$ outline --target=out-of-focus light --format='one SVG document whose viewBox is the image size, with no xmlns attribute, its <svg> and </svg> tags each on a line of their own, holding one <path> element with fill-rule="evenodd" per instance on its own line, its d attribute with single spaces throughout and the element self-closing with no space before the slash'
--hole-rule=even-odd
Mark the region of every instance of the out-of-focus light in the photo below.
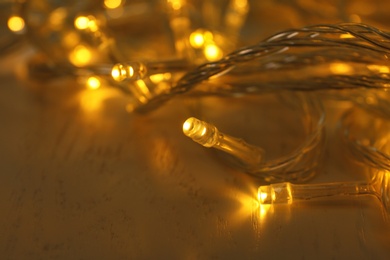
<svg viewBox="0 0 390 260">
<path fill-rule="evenodd" d="M 122 0 L 104 0 L 104 6 L 109 9 L 114 9 L 120 7 L 122 3 Z"/>
<path fill-rule="evenodd" d="M 100 88 L 101 84 L 100 80 L 98 79 L 100 78 L 94 77 L 92 76 L 87 79 L 87 87 L 90 89 L 94 89 L 92 90 Z"/>
<path fill-rule="evenodd" d="M 330 71 L 334 74 L 348 74 L 352 73 L 353 70 L 351 66 L 347 64 L 343 63 L 334 63 L 330 64 Z"/>
<path fill-rule="evenodd" d="M 172 9 L 177 10 L 181 9 L 185 3 L 184 4 L 185 0 L 168 0 L 169 4 L 171 5 Z"/>
<path fill-rule="evenodd" d="M 21 32 L 22 32 L 25 27 L 25 24 L 24 19 L 19 16 L 11 16 L 8 20 L 8 24 L 7 22 L 8 28 L 12 31 L 16 33 Z"/>
<path fill-rule="evenodd" d="M 363 22 L 362 21 L 360 16 L 356 14 L 351 14 L 349 17 L 350 22 L 359 23 Z"/>
<path fill-rule="evenodd" d="M 349 33 L 343 33 L 345 34 L 341 34 L 340 37 L 342 39 L 356 38 L 351 34 Z"/>
<path fill-rule="evenodd" d="M 76 66 L 83 66 L 87 64 L 91 61 L 92 56 L 91 52 L 86 46 L 82 45 L 79 45 L 74 48 L 74 50 L 70 53 L 69 57 L 70 61 Z"/>
<path fill-rule="evenodd" d="M 68 15 L 67 9 L 62 7 L 63 8 L 58 8 L 53 11 L 49 16 L 48 18 L 48 22 L 52 28 L 61 28 L 61 27 L 64 23 L 66 18 Z"/>
<path fill-rule="evenodd" d="M 97 20 L 92 16 L 78 16 L 74 21 L 74 27 L 80 30 L 84 30 L 88 29 L 93 32 L 95 32 L 99 30 L 99 28 Z"/>
<path fill-rule="evenodd" d="M 191 46 L 195 48 L 200 48 L 204 46 L 205 40 L 202 32 L 198 30 L 197 30 L 193 32 L 192 32 L 190 36 L 190 42 Z"/>
<path fill-rule="evenodd" d="M 372 64 L 373 65 L 368 65 L 367 68 L 372 71 L 380 73 L 390 73 L 390 68 L 387 66 L 382 65 L 378 65 Z"/>
<path fill-rule="evenodd" d="M 157 84 L 165 80 L 169 80 L 171 77 L 171 73 L 158 73 L 160 74 L 155 74 L 150 76 L 150 80 L 155 84 Z"/>
<path fill-rule="evenodd" d="M 62 41 L 63 45 L 69 48 L 71 48 L 75 46 L 80 42 L 80 38 L 78 34 L 75 32 L 73 31 L 69 31 L 71 32 L 64 32 L 64 37 L 63 35 Z"/>
<path fill-rule="evenodd" d="M 89 18 L 85 16 L 79 16 L 75 19 L 74 23 L 75 27 L 80 30 L 83 30 L 88 28 Z"/>
<path fill-rule="evenodd" d="M 222 50 L 217 46 L 214 44 L 209 44 L 205 46 L 204 53 L 205 56 L 208 61 L 215 61 L 222 58 L 223 56 Z"/>
</svg>

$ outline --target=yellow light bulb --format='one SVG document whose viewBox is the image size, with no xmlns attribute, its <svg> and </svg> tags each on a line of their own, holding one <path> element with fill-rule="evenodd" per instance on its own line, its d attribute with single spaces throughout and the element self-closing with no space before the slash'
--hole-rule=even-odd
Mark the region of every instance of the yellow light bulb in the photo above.
<svg viewBox="0 0 390 260">
<path fill-rule="evenodd" d="M 241 139 L 236 138 L 222 133 L 213 125 L 209 123 L 205 122 L 193 117 L 186 119 L 183 125 L 183 133 L 194 141 L 200 144 L 205 147 L 212 147 L 223 151 L 237 158 L 240 162 L 244 164 L 248 171 L 256 169 L 262 162 L 264 152 L 261 148 L 248 144 Z"/>
<path fill-rule="evenodd" d="M 92 58 L 92 54 L 91 52 L 86 46 L 82 45 L 79 45 L 74 48 L 74 50 L 70 53 L 69 57 L 70 61 L 76 66 L 82 66 L 86 65 L 90 62 Z"/>
<path fill-rule="evenodd" d="M 142 63 L 138 62 L 133 62 L 129 63 L 120 63 L 116 64 L 113 66 L 111 71 L 111 75 L 114 80 L 119 82 L 125 80 L 136 80 L 144 78 L 146 76 L 147 70 L 146 65 Z"/>
<path fill-rule="evenodd" d="M 25 24 L 24 19 L 19 16 L 12 16 L 8 19 L 8 23 L 7 24 L 9 29 L 14 32 L 21 32 L 25 28 Z"/>
<path fill-rule="evenodd" d="M 195 48 L 200 48 L 204 46 L 205 40 L 203 34 L 201 30 L 197 30 L 193 32 L 192 32 L 190 36 L 190 42 L 191 46 Z"/>
<path fill-rule="evenodd" d="M 310 184 L 293 184 L 286 182 L 260 186 L 258 189 L 258 199 L 260 204 L 290 204 L 294 201 L 306 201 L 316 199 L 338 196 L 373 195 L 379 199 L 386 210 L 390 214 L 390 175 L 388 171 L 378 171 L 371 183 L 361 182 L 346 182 L 332 183 Z"/>
<path fill-rule="evenodd" d="M 75 27 L 80 30 L 83 30 L 88 28 L 88 26 L 90 19 L 88 17 L 84 16 L 79 16 L 75 19 L 74 23 Z"/>
<path fill-rule="evenodd" d="M 87 78 L 87 86 L 89 89 L 93 89 L 94 90 L 100 88 L 101 84 L 100 80 L 96 77 L 92 77 L 94 76 Z"/>
<path fill-rule="evenodd" d="M 205 46 L 204 53 L 204 54 L 207 60 L 210 61 L 215 61 L 221 59 L 223 56 L 222 50 L 216 45 L 214 44 L 208 44 Z"/>
<path fill-rule="evenodd" d="M 109 9 L 114 9 L 120 7 L 122 3 L 122 0 L 104 0 L 104 6 Z"/>
</svg>

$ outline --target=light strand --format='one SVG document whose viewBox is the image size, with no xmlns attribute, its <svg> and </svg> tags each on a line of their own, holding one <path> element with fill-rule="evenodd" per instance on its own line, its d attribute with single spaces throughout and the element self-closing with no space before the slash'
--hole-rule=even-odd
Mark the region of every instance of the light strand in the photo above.
<svg viewBox="0 0 390 260">
<path fill-rule="evenodd" d="M 258 190 L 258 199 L 260 204 L 290 204 L 294 202 L 314 200 L 345 196 L 366 195 L 372 195 L 379 199 L 386 211 L 390 214 L 390 172 L 386 171 L 375 173 L 375 178 L 369 183 L 362 182 L 350 183 L 345 182 L 341 183 L 305 184 L 278 183 L 260 186 Z"/>
<path fill-rule="evenodd" d="M 371 26 L 362 24 L 349 24 L 311 26 L 294 30 L 290 30 L 276 34 L 256 45 L 242 48 L 231 53 L 218 61 L 204 64 L 185 74 L 168 92 L 149 101 L 156 107 L 178 94 L 188 92 L 201 82 L 209 82 L 214 80 L 225 87 L 224 92 L 233 94 L 238 93 L 249 93 L 280 89 L 305 90 L 360 88 L 389 88 L 389 75 L 385 73 L 367 70 L 362 74 L 357 73 L 349 75 L 329 74 L 319 76 L 312 73 L 312 77 L 305 76 L 305 84 L 302 84 L 303 74 L 298 78 L 285 77 L 285 81 L 279 77 L 271 78 L 265 74 L 272 72 L 270 68 L 273 57 L 279 62 L 277 67 L 279 71 L 299 65 L 307 67 L 311 65 L 325 64 L 334 61 L 346 61 L 363 64 L 387 64 L 390 54 L 390 35 L 385 32 Z M 303 48 L 303 52 L 293 52 L 290 56 L 286 53 Z M 341 37 L 347 34 L 353 36 L 348 38 Z M 230 72 L 224 77 L 219 77 L 226 72 Z M 148 111 L 147 106 L 139 110 Z M 311 48 L 311 52 L 307 53 L 307 48 Z M 231 79 L 231 75 L 236 76 Z M 312 57 L 307 59 L 304 57 Z"/>
</svg>

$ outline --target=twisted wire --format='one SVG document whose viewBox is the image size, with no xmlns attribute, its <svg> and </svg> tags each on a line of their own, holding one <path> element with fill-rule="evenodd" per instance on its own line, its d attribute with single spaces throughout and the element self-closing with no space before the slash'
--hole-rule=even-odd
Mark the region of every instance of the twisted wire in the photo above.
<svg viewBox="0 0 390 260">
<path fill-rule="evenodd" d="M 231 93 L 238 93 L 257 92 L 269 89 L 279 88 L 297 90 L 305 90 L 359 88 L 389 88 L 389 74 L 368 72 L 363 74 L 341 75 L 329 75 L 325 77 L 313 76 L 305 79 L 305 85 L 300 80 L 282 79 L 263 80 L 262 75 L 273 69 L 285 69 L 301 67 L 335 61 L 345 61 L 365 64 L 369 63 L 382 64 L 388 64 L 390 56 L 390 34 L 371 26 L 363 24 L 345 23 L 333 25 L 320 25 L 310 26 L 299 29 L 293 29 L 278 33 L 252 46 L 244 47 L 233 52 L 218 61 L 204 64 L 187 73 L 167 92 L 152 99 L 149 105 L 155 106 L 169 99 L 175 95 L 190 91 L 198 84 L 207 80 L 217 78 L 226 73 L 230 75 L 239 74 L 244 77 L 253 76 L 251 80 L 236 80 L 229 83 L 229 76 L 219 82 L 229 86 L 227 91 Z M 348 36 L 342 39 L 342 35 Z"/>
</svg>

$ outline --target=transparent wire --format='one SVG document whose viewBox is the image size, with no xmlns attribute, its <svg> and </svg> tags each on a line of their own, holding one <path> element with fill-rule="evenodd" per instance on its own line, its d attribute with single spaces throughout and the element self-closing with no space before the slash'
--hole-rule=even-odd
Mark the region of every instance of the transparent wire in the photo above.
<svg viewBox="0 0 390 260">
<path fill-rule="evenodd" d="M 362 107 L 355 106 L 348 110 L 344 115 L 341 120 L 340 130 L 344 141 L 350 149 L 356 161 L 370 167 L 369 171 L 371 175 L 368 182 L 347 182 L 297 185 L 285 182 L 268 185 L 260 186 L 258 190 L 258 198 L 260 203 L 265 204 L 270 204 L 285 203 L 290 204 L 296 201 L 304 201 L 341 196 L 368 195 L 372 195 L 379 199 L 387 213 L 390 213 L 390 136 L 389 132 L 390 126 L 390 118 L 381 113 L 376 113 L 381 110 L 370 111 Z M 364 101 L 368 104 L 375 103 L 374 97 L 371 96 Z"/>
<path fill-rule="evenodd" d="M 390 171 L 376 170 L 374 176 L 370 182 L 348 182 L 313 184 L 293 184 L 286 182 L 260 186 L 258 190 L 258 199 L 261 204 L 290 204 L 294 202 L 334 198 L 345 196 L 370 195 L 378 198 L 386 212 L 390 215 Z"/>
<path fill-rule="evenodd" d="M 358 160 L 371 167 L 390 171 L 390 135 L 389 131 L 390 127 L 390 117 L 385 117 L 381 114 L 364 109 L 356 107 L 346 112 L 346 113 L 342 119 L 342 126 L 341 128 L 344 140 L 350 148 L 354 156 Z"/>
<path fill-rule="evenodd" d="M 219 61 L 204 64 L 187 73 L 170 88 L 168 92 L 155 97 L 148 102 L 154 107 L 158 106 L 178 94 L 188 92 L 200 83 L 206 88 L 204 92 L 212 94 L 233 94 L 252 93 L 273 90 L 287 89 L 292 90 L 354 89 L 359 88 L 377 89 L 390 87 L 389 82 L 388 64 L 390 55 L 390 37 L 388 33 L 371 26 L 363 24 L 348 23 L 310 26 L 299 29 L 293 29 L 278 33 L 262 41 L 256 45 L 241 48 L 227 55 Z M 147 103 L 139 110 L 148 111 Z"/>
<path fill-rule="evenodd" d="M 183 126 L 184 133 L 195 141 L 206 147 L 213 147 L 233 156 L 237 160 L 231 161 L 233 165 L 254 176 L 266 182 L 278 182 L 282 181 L 303 182 L 311 178 L 317 173 L 319 165 L 321 153 L 323 151 L 325 114 L 319 99 L 315 96 L 302 93 L 292 92 L 280 92 L 273 94 L 277 96 L 274 104 L 292 112 L 298 120 L 293 122 L 286 122 L 286 124 L 293 124 L 295 129 L 303 129 L 304 138 L 299 143 L 286 153 L 277 153 L 277 156 L 269 156 L 269 150 L 264 147 L 260 147 L 256 144 L 250 143 L 246 140 L 242 140 L 242 135 L 238 138 L 219 131 L 218 125 L 210 124 L 210 122 L 200 122 L 200 120 L 188 119 Z M 258 104 L 257 109 L 265 109 L 270 116 L 274 115 L 271 109 L 275 107 L 266 102 L 263 104 Z M 283 135 L 275 138 L 289 140 L 295 136 L 286 130 Z M 269 139 L 269 136 L 264 135 L 258 130 L 256 135 L 262 135 L 257 139 Z M 239 116 L 252 120 L 260 120 L 251 117 L 242 112 Z M 248 124 L 244 124 L 238 127 L 244 132 Z M 271 99 L 273 95 L 267 94 L 264 99 Z M 274 141 L 271 146 L 278 146 L 278 142 Z M 278 113 L 284 113 L 284 116 L 288 116 L 284 110 Z M 217 113 L 217 116 L 224 117 L 221 114 Z"/>
</svg>

